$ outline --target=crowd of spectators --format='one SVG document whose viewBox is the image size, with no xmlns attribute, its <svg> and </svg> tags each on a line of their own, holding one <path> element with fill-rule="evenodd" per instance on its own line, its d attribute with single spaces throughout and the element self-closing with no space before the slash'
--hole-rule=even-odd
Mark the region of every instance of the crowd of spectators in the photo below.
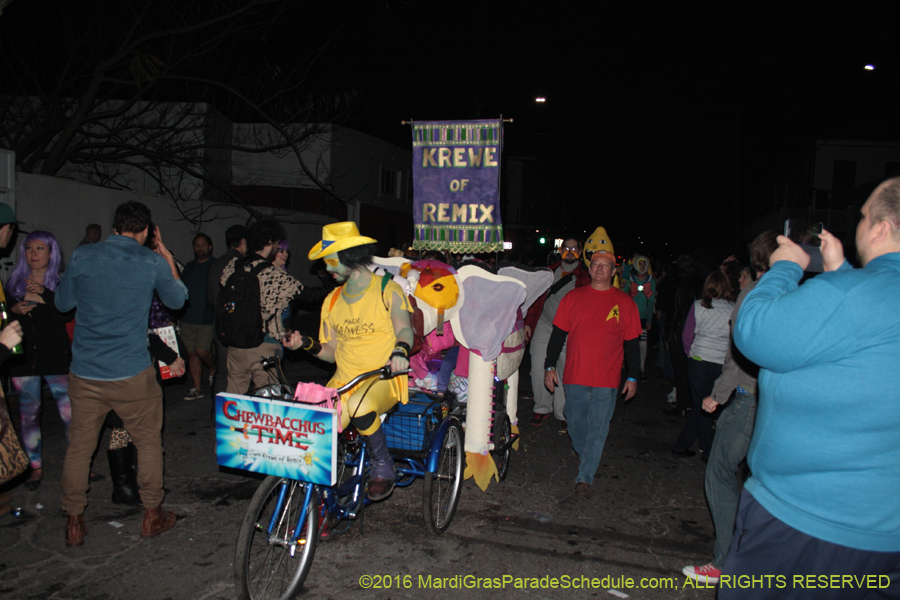
<svg viewBox="0 0 900 600">
<path fill-rule="evenodd" d="M 715 584 L 726 573 L 803 572 L 826 565 L 862 576 L 874 569 L 895 576 L 900 559 L 900 517 L 891 509 L 900 447 L 888 426 L 900 417 L 894 406 L 880 402 L 875 416 L 855 416 L 852 428 L 840 414 L 840 402 L 857 396 L 848 383 L 860 368 L 876 365 L 895 379 L 888 358 L 900 340 L 893 290 L 900 285 L 900 180 L 887 180 L 864 204 L 855 239 L 863 269 L 852 269 L 838 240 L 828 232 L 821 233 L 823 275 L 804 274 L 810 259 L 801 247 L 771 231 L 760 234 L 743 254 L 724 254 L 721 262 L 704 252 L 684 253 L 668 263 L 639 253 L 624 260 L 605 250 L 591 252 L 578 237 L 568 237 L 547 263 L 555 281 L 523 317 L 524 337 L 529 346 L 534 407 L 531 427 L 547 427 L 552 415 L 581 458 L 574 493 L 589 497 L 619 393 L 628 401 L 648 379 L 668 393 L 667 416 L 684 420 L 671 452 L 686 459 L 699 454 L 706 466 L 705 491 L 717 535 L 710 564 L 684 567 L 685 576 Z M 101 244 L 101 226 L 91 223 L 64 271 L 59 245 L 52 232 L 34 231 L 21 237 L 15 267 L 0 297 L 9 307 L 11 322 L 0 333 L 0 355 L 19 399 L 22 437 L 30 468 L 24 485 L 35 490 L 43 478 L 40 412 L 43 384 L 47 384 L 70 438 L 62 478 L 67 546 L 81 546 L 87 533 L 83 515 L 90 480 L 103 477 L 90 469 L 102 425 L 113 428 L 108 453 L 114 502 L 145 507 L 141 536 L 154 537 L 174 527 L 177 516 L 162 508 L 162 381 L 187 374 L 192 385 L 184 400 L 213 399 L 217 392 L 244 393 L 269 381 L 259 357 L 281 357 L 295 311 L 320 305 L 332 286 L 305 289 L 286 269 L 290 247 L 281 224 L 268 218 L 226 230 L 223 255 L 214 257 L 214 241 L 201 231 L 192 239 L 194 258 L 182 266 L 168 250 L 146 206 L 132 201 L 117 208 L 112 234 Z M 216 309 L 224 293 L 247 275 L 259 286 L 259 340 L 237 343 Z M 453 269 L 472 262 L 492 271 L 499 266 L 493 256 L 455 256 L 434 252 L 408 257 Z M 17 223 L 10 209 L 0 204 L 0 248 L 9 243 Z M 781 543 L 800 556 L 813 546 L 820 562 L 793 557 L 787 567 L 772 563 Z M 871 517 L 847 516 L 846 505 L 861 503 Z M 886 389 L 876 383 L 860 384 L 872 398 Z M 647 356 L 655 353 L 656 377 L 648 378 Z M 875 323 L 854 314 L 871 305 Z M 816 377 L 842 392 L 846 399 L 820 387 Z M 0 515 L 9 511 L 9 494 L 1 494 Z M 814 401 L 821 399 L 832 408 L 820 414 Z M 815 413 L 803 426 L 789 421 Z M 391 250 L 392 256 L 408 256 L 409 250 Z M 11 353 L 20 340 L 25 352 Z M 448 349 L 432 348 L 435 359 Z"/>
</svg>

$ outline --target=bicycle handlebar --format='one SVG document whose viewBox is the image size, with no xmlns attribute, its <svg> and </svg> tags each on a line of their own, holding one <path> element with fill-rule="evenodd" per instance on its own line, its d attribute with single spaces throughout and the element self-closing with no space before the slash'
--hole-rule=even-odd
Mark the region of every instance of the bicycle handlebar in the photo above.
<svg viewBox="0 0 900 600">
<path fill-rule="evenodd" d="M 342 394 L 352 388 L 360 382 L 376 375 L 382 380 L 392 378 L 396 376 L 410 373 L 412 369 L 401 370 L 396 372 L 392 372 L 389 364 L 379 369 L 360 374 L 346 384 L 336 390 L 338 394 Z"/>
</svg>

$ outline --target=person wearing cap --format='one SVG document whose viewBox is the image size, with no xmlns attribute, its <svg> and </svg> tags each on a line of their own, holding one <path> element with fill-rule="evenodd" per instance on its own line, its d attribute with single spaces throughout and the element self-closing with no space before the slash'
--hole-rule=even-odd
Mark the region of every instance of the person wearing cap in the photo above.
<svg viewBox="0 0 900 600">
<path fill-rule="evenodd" d="M 376 240 L 360 235 L 354 222 L 341 222 L 324 226 L 322 239 L 309 252 L 309 260 L 324 258 L 327 270 L 340 286 L 329 294 L 322 305 L 319 341 L 314 340 L 295 332 L 283 342 L 291 349 L 302 348 L 322 360 L 336 363 L 337 370 L 328 387 L 339 388 L 361 373 L 378 369 L 389 363 L 393 372 L 409 369 L 409 351 L 414 340 L 410 316 L 412 309 L 408 299 L 400 286 L 391 280 L 384 286 L 382 277 L 375 276 L 367 267 L 371 262 Z M 368 495 L 372 501 L 384 499 L 392 493 L 396 475 L 379 417 L 398 403 L 408 401 L 408 385 L 406 375 L 385 380 L 367 380 L 342 395 L 342 426 L 346 427 L 351 424 L 367 439 L 372 458 L 372 466 Z"/>
<path fill-rule="evenodd" d="M 298 297 L 303 288 L 298 280 L 271 263 L 279 242 L 285 237 L 284 228 L 274 219 L 263 219 L 252 224 L 247 230 L 246 239 L 248 253 L 245 260 L 234 258 L 224 267 L 220 280 L 223 287 L 236 268 L 242 268 L 249 272 L 261 262 L 269 263 L 258 274 L 260 293 L 260 307 L 265 336 L 261 345 L 253 348 L 228 347 L 226 392 L 238 394 L 246 394 L 252 379 L 253 387 L 261 387 L 271 382 L 260 359 L 266 357 L 280 356 L 282 352 L 281 341 L 287 333 L 284 329 L 280 316 L 294 298 Z"/>
<path fill-rule="evenodd" d="M 626 402 L 635 396 L 637 388 L 636 377 L 639 373 L 640 351 L 638 341 L 641 329 L 637 306 L 629 295 L 614 287 L 612 281 L 616 271 L 615 256 L 609 252 L 601 250 L 592 253 L 589 269 L 591 284 L 570 291 L 561 301 L 556 314 L 544 364 L 544 386 L 552 392 L 562 382 L 566 392 L 565 415 L 573 448 L 580 457 L 575 489 L 576 496 L 590 496 L 593 479 L 600 462 L 620 383 L 623 354 L 626 361 L 628 374 L 623 391 Z M 567 350 L 563 382 L 559 380 L 555 365 L 564 344 Z"/>
<path fill-rule="evenodd" d="M 243 257 L 247 251 L 247 228 L 242 225 L 233 225 L 226 229 L 225 238 L 227 251 L 221 257 L 217 258 L 209 268 L 207 287 L 207 298 L 213 305 L 217 307 L 217 299 L 222 287 L 221 282 L 222 274 L 226 266 L 234 260 Z M 227 347 L 222 344 L 214 334 L 213 338 L 216 357 L 216 368 L 212 378 L 210 395 L 214 402 L 216 394 L 224 392 L 227 386 Z"/>
<path fill-rule="evenodd" d="M 11 350 L 22 341 L 22 325 L 16 321 L 12 322 L 0 332 L 0 365 L 11 355 Z M 12 238 L 18 223 L 14 211 L 9 205 L 0 203 L 0 244 L 0 249 L 7 247 Z M 14 431 L 7 409 L 2 387 L 0 387 L 0 427 L 11 432 Z M 0 516 L 7 514 L 11 511 L 12 493 L 5 492 L 0 495 Z M 6 302 L 5 293 L 1 282 L 0 285 L 0 301 Z"/>
<path fill-rule="evenodd" d="M 0 249 L 7 247 L 15 232 L 17 224 L 21 223 L 17 219 L 14 211 L 10 205 L 0 202 Z"/>
</svg>

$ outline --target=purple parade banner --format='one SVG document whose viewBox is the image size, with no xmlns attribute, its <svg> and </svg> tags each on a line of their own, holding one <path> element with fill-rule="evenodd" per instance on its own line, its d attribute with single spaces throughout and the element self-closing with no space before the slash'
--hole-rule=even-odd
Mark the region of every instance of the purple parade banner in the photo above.
<svg viewBox="0 0 900 600">
<path fill-rule="evenodd" d="M 465 121 L 422 121 L 413 123 L 413 151 L 414 233 L 413 248 L 419 250 L 445 250 L 456 253 L 496 252 L 503 250 L 503 231 L 499 207 L 500 163 L 502 147 L 502 120 L 496 119 Z"/>
</svg>

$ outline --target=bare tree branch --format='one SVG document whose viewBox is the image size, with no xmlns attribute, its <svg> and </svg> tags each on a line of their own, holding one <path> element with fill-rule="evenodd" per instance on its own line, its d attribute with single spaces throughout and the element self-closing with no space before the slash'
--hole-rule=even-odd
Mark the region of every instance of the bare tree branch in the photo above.
<svg viewBox="0 0 900 600">
<path fill-rule="evenodd" d="M 314 43 L 311 36 L 302 36 L 308 45 L 288 69 L 282 69 L 283 51 L 269 43 L 299 9 L 310 5 L 299 0 L 215 0 L 187 3 L 170 0 L 95 0 L 89 3 L 72 3 L 67 0 L 36 0 L 9 5 L 4 16 L 5 35 L 0 38 L 0 76 L 9 83 L 0 99 L 0 146 L 14 149 L 20 171 L 72 176 L 100 185 L 133 189 L 151 181 L 157 192 L 173 198 L 187 220 L 202 218 L 211 194 L 258 214 L 230 191 L 231 180 L 221 173 L 230 152 L 293 154 L 301 173 L 329 196 L 342 202 L 317 164 L 310 168 L 303 155 L 313 140 L 327 132 L 357 102 L 355 91 L 324 94 L 309 85 L 309 70 L 327 48 L 335 32 L 323 30 Z M 263 123 L 269 134 L 236 139 L 231 122 Z M 179 201 L 188 198 L 201 199 L 200 209 L 185 209 Z M 40 22 L 42 27 L 14 27 L 14 22 Z"/>
</svg>

